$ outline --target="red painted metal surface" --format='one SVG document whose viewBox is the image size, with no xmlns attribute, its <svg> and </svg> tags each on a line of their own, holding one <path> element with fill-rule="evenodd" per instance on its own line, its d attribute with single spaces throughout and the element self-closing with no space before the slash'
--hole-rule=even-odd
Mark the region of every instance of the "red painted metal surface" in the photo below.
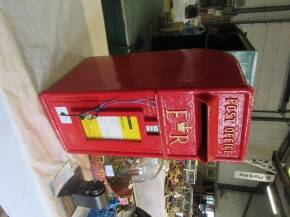
<svg viewBox="0 0 290 217">
<path fill-rule="evenodd" d="M 41 94 L 41 100 L 50 121 L 66 151 L 73 153 L 100 154 L 124 156 L 153 157 L 181 159 L 200 159 L 204 161 L 240 161 L 245 157 L 247 146 L 248 134 L 252 104 L 252 88 L 246 84 L 238 62 L 230 55 L 219 51 L 202 49 L 189 49 L 172 51 L 143 53 L 120 56 L 91 57 L 84 60 L 66 76 L 46 91 Z M 97 113 L 98 117 L 107 116 L 137 116 L 142 140 L 87 139 L 78 115 L 85 111 L 90 111 L 105 103 L 108 104 Z M 55 109 L 57 107 L 65 107 L 71 117 L 71 123 L 62 123 Z M 153 134 L 146 131 L 147 126 L 159 126 L 160 132 Z M 136 103 L 140 99 L 143 103 Z"/>
</svg>

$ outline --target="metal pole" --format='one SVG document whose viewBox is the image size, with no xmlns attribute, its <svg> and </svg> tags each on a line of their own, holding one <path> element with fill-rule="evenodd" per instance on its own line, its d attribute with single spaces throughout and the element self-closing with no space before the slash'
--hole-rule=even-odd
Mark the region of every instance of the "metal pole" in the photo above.
<svg viewBox="0 0 290 217">
<path fill-rule="evenodd" d="M 290 118 L 286 118 L 282 117 L 281 118 L 277 117 L 261 117 L 253 116 L 252 119 L 254 121 L 262 121 L 277 122 L 290 122 Z"/>
<path fill-rule="evenodd" d="M 290 204 L 290 182 L 288 177 L 286 173 L 281 166 L 281 162 L 279 158 L 277 150 L 273 152 L 272 160 L 275 167 L 278 175 L 282 182 L 284 189 L 285 195 L 286 201 L 287 199 L 288 204 Z"/>
<path fill-rule="evenodd" d="M 261 7 L 244 8 L 236 8 L 235 11 L 237 14 L 246 13 L 255 13 L 266 12 L 283 11 L 290 10 L 290 5 L 280 5 L 282 6 L 277 6 Z"/>
<path fill-rule="evenodd" d="M 248 210 L 250 206 L 252 199 L 254 195 L 253 193 L 250 193 L 246 206 L 243 213 L 242 217 L 246 217 L 247 215 Z"/>
</svg>

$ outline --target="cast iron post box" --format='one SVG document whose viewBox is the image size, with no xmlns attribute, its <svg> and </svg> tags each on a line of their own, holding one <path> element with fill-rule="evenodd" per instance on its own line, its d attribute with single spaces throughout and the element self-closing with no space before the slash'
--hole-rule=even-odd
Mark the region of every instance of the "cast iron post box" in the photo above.
<svg viewBox="0 0 290 217">
<path fill-rule="evenodd" d="M 73 153 L 98 154 L 109 155 L 143 157 L 154 157 L 171 159 L 199 159 L 205 161 L 240 161 L 245 157 L 252 106 L 252 88 L 247 85 L 238 62 L 233 56 L 216 50 L 200 49 L 186 49 L 181 50 L 128 54 L 121 56 L 109 56 L 91 57 L 84 60 L 62 79 L 40 95 L 42 103 L 54 129 L 66 151 Z"/>
</svg>

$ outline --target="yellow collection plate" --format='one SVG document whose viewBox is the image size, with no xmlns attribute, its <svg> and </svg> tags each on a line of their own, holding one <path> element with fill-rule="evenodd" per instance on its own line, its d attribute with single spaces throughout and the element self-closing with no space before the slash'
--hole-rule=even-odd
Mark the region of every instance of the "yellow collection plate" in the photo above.
<svg viewBox="0 0 290 217">
<path fill-rule="evenodd" d="M 139 127 L 138 120 L 136 116 L 102 116 L 91 119 L 86 118 L 81 120 L 81 123 L 84 129 L 85 134 L 88 139 L 113 139 L 136 140 L 141 140 L 140 130 Z"/>
</svg>

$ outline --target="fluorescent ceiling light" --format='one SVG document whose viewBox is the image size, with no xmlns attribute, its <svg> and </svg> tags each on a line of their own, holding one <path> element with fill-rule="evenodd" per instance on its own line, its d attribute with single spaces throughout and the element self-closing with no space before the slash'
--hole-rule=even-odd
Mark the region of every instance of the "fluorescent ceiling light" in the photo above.
<svg viewBox="0 0 290 217">
<path fill-rule="evenodd" d="M 270 187 L 268 184 L 267 189 L 267 191 L 271 206 L 274 216 L 275 215 L 279 212 L 277 212 L 276 204 L 275 204 L 272 192 Z"/>
</svg>

